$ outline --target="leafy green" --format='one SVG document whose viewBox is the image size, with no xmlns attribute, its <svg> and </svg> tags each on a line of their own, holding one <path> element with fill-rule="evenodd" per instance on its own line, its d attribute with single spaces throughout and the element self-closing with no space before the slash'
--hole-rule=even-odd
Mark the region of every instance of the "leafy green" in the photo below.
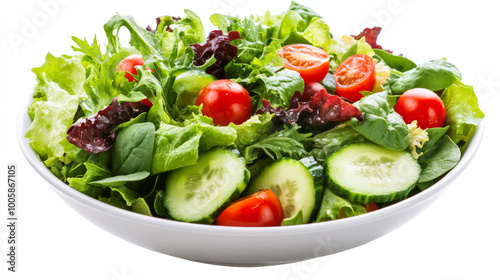
<svg viewBox="0 0 500 280">
<path fill-rule="evenodd" d="M 153 154 L 155 135 L 155 127 L 151 122 L 134 124 L 121 130 L 117 136 L 114 144 L 111 149 L 112 160 L 111 169 L 115 175 L 121 175 L 130 174 L 143 171 L 149 173 Z"/>
<path fill-rule="evenodd" d="M 422 168 L 420 176 L 419 183 L 430 181 L 437 178 L 450 170 L 459 162 L 461 155 L 460 149 L 452 140 L 448 135 L 443 135 L 432 147 L 428 152 L 418 158 L 418 161 Z"/>
<path fill-rule="evenodd" d="M 67 130 L 72 124 L 79 105 L 79 99 L 76 95 L 72 95 L 68 92 L 60 87 L 59 84 L 48 79 L 44 72 L 40 72 L 40 79 L 37 85 L 37 91 L 44 92 L 44 99 L 34 100 L 32 105 L 34 114 L 33 121 L 24 137 L 31 138 L 30 145 L 44 161 L 52 157 L 62 158 L 64 154 L 64 147 L 59 143 L 65 139 Z"/>
<path fill-rule="evenodd" d="M 151 167 L 151 174 L 153 175 L 193 164 L 197 162 L 200 142 L 203 133 L 199 127 L 194 124 L 183 127 L 162 123 L 155 133 L 155 142 Z"/>
<path fill-rule="evenodd" d="M 405 72 L 399 77 L 389 79 L 390 88 L 393 94 L 400 94 L 412 88 L 425 88 L 434 91 L 442 90 L 454 84 L 457 80 L 461 80 L 462 76 L 461 73 L 455 65 L 443 59 L 438 59 L 426 62 L 412 69 Z"/>
<path fill-rule="evenodd" d="M 86 183 L 93 186 L 100 186 L 113 187 L 117 188 L 123 186 L 128 182 L 135 182 L 140 181 L 146 178 L 150 175 L 150 173 L 146 171 L 141 171 L 133 173 L 132 173 L 125 175 L 121 175 L 110 177 L 98 180 L 94 180 Z"/>
<path fill-rule="evenodd" d="M 366 209 L 361 204 L 349 201 L 339 196 L 332 192 L 329 188 L 325 188 L 324 193 L 323 200 L 317 217 L 315 222 L 320 222 L 334 220 L 341 218 L 349 217 L 361 214 L 366 213 Z"/>
<path fill-rule="evenodd" d="M 106 169 L 93 162 L 85 162 L 84 164 L 86 169 L 86 173 L 81 177 L 68 178 L 68 182 L 71 187 L 77 190 L 94 198 L 98 197 L 103 193 L 104 189 L 101 187 L 91 186 L 88 182 L 96 181 L 102 179 L 108 178 L 108 177 L 112 176 L 112 173 Z"/>
<path fill-rule="evenodd" d="M 408 127 L 400 115 L 395 112 L 393 108 L 389 105 L 387 92 L 380 92 L 365 97 L 353 104 L 364 114 L 364 121 L 360 121 L 356 118 L 352 118 L 350 123 L 355 130 L 368 139 L 380 145 L 393 150 L 403 150 L 407 148 L 410 142 Z"/>
<path fill-rule="evenodd" d="M 276 72 L 269 71 L 269 69 L 261 69 L 262 73 L 258 70 L 253 71 L 247 78 L 240 78 L 233 80 L 236 82 L 242 84 L 245 88 L 259 97 L 258 100 L 265 99 L 269 101 L 273 107 L 281 106 L 285 108 L 288 108 L 290 104 L 290 100 L 296 91 L 303 92 L 305 84 L 303 80 L 298 72 L 286 69 L 282 69 Z M 260 106 L 260 101 L 255 105 Z"/>
<path fill-rule="evenodd" d="M 472 87 L 472 86 L 465 85 L 461 82 L 457 80 L 454 84 L 448 87 L 441 96 L 445 106 L 447 114 L 447 117 L 444 124 L 449 126 L 448 134 L 456 144 L 463 140 L 462 146 L 469 142 L 471 137 L 473 136 L 476 128 L 484 117 L 484 113 L 480 110 L 477 98 Z"/>
<path fill-rule="evenodd" d="M 242 149 L 254 143 L 260 139 L 272 133 L 273 132 L 272 119 L 274 115 L 266 112 L 265 114 L 259 114 L 251 116 L 248 120 L 241 124 L 235 126 L 232 122 L 229 126 L 235 129 L 237 134 L 237 137 L 235 141 L 236 146 L 240 149 Z"/>
<path fill-rule="evenodd" d="M 243 155 L 247 163 L 251 163 L 258 159 L 262 151 L 268 156 L 274 160 L 277 161 L 286 156 L 290 157 L 297 160 L 308 155 L 303 143 L 310 141 L 311 133 L 303 134 L 298 132 L 299 126 L 295 124 L 290 127 L 285 126 L 283 130 L 280 130 L 268 136 L 261 139 L 255 143 L 245 148 Z"/>
<path fill-rule="evenodd" d="M 67 92 L 71 95 L 77 96 L 80 100 L 88 97 L 84 90 L 85 70 L 81 62 L 81 56 L 70 56 L 54 57 L 52 54 L 48 53 L 42 66 L 31 69 L 37 75 L 38 86 L 43 86 L 48 82 L 54 82 L 63 90 Z M 44 94 L 44 90 L 41 89 L 38 91 Z"/>
<path fill-rule="evenodd" d="M 175 48 L 181 50 L 176 55 L 178 57 L 184 53 L 185 48 L 189 46 L 189 44 L 200 43 L 204 41 L 206 36 L 204 28 L 200 18 L 193 12 L 187 9 L 184 10 L 186 16 L 181 18 L 182 19 L 175 20 L 170 16 L 160 16 L 160 23 L 157 28 L 156 34 L 159 38 L 162 52 L 165 57 L 170 57 Z M 183 34 L 180 42 L 177 40 L 180 36 L 181 32 Z"/>
<path fill-rule="evenodd" d="M 118 53 L 122 50 L 119 42 L 118 33 L 122 26 L 123 27 L 127 28 L 130 33 L 130 39 L 129 44 L 137 49 L 145 60 L 155 59 L 156 60 L 166 59 L 160 51 L 161 47 L 158 37 L 153 33 L 139 26 L 131 16 L 124 16 L 117 14 L 110 19 L 104 26 L 105 33 L 108 39 L 108 47 L 111 54 Z"/>
<path fill-rule="evenodd" d="M 394 55 L 384 50 L 378 49 L 373 49 L 376 58 L 380 60 L 384 61 L 385 64 L 391 68 L 401 72 L 405 72 L 410 70 L 416 68 L 417 66 L 414 62 L 407 58 L 400 55 Z"/>
<path fill-rule="evenodd" d="M 249 17 L 242 20 L 239 17 L 220 14 L 214 14 L 210 17 L 210 21 L 225 33 L 229 33 L 231 31 L 238 31 L 241 39 L 236 39 L 230 43 L 238 48 L 238 57 L 236 62 L 241 63 L 251 63 L 254 58 L 261 56 L 268 42 L 267 29 L 261 24 L 258 21 L 254 16 Z"/>
<path fill-rule="evenodd" d="M 95 37 L 91 45 L 86 40 L 82 40 L 75 37 L 71 37 L 77 46 L 72 47 L 75 51 L 79 51 L 85 55 L 80 59 L 84 64 L 87 75 L 84 84 L 84 88 L 88 98 L 84 100 L 80 104 L 85 116 L 89 116 L 93 115 L 106 106 L 110 104 L 114 97 L 129 91 L 133 84 L 126 81 L 128 81 L 124 76 L 124 72 L 116 72 L 119 62 L 131 54 L 131 50 L 123 50 L 117 53 L 112 54 L 108 51 L 103 55 Z"/>
<path fill-rule="evenodd" d="M 196 107 L 197 111 L 188 117 L 181 125 L 188 126 L 193 125 L 198 127 L 199 130 L 202 134 L 199 144 L 199 151 L 201 152 L 206 151 L 213 147 L 218 146 L 228 146 L 232 145 L 235 141 L 237 137 L 237 133 L 235 129 L 230 126 L 214 126 L 212 119 L 208 117 L 201 114 L 201 107 Z"/>
<path fill-rule="evenodd" d="M 356 40 L 356 42 L 345 52 L 341 58 L 340 62 L 344 61 L 345 60 L 349 57 L 356 54 L 365 54 L 371 57 L 375 55 L 374 51 L 373 50 L 370 45 L 366 42 L 364 37 L 363 36 L 360 40 Z"/>
<path fill-rule="evenodd" d="M 424 154 L 431 150 L 436 143 L 442 136 L 446 134 L 446 133 L 449 128 L 449 126 L 445 126 L 447 127 L 441 127 L 429 128 L 425 130 L 427 133 L 429 140 L 425 142 L 422 148 L 417 148 L 417 153 L 420 154 L 420 153 Z"/>
</svg>

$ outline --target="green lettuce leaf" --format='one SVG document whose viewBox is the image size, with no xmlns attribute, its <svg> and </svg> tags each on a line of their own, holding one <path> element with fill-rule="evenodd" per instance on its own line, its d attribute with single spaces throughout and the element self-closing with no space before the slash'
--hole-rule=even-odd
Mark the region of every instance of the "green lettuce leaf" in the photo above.
<svg viewBox="0 0 500 280">
<path fill-rule="evenodd" d="M 267 112 L 264 114 L 260 114 L 254 115 L 249 119 L 240 125 L 236 125 L 232 123 L 229 126 L 235 129 L 237 134 L 237 137 L 235 141 L 236 146 L 240 149 L 242 149 L 256 142 L 260 139 L 272 133 L 273 131 L 272 119 L 274 115 Z"/>
<path fill-rule="evenodd" d="M 453 141 L 458 144 L 463 141 L 459 146 L 465 146 L 473 135 L 475 130 L 485 115 L 480 109 L 477 98 L 475 94 L 472 86 L 468 86 L 457 80 L 456 79 L 455 83 L 448 87 L 441 96 L 445 106 L 447 114 L 447 117 L 445 121 L 445 125 L 449 125 L 449 129 L 447 132 Z"/>
<path fill-rule="evenodd" d="M 167 171 L 190 165 L 195 164 L 198 158 L 198 154 L 201 138 L 203 133 L 199 127 L 194 124 L 183 127 L 162 123 L 155 133 L 155 141 L 151 169 L 151 174 L 153 175 Z"/>
<path fill-rule="evenodd" d="M 72 95 L 63 89 L 55 82 L 48 80 L 46 76 L 42 74 L 42 78 L 36 88 L 45 95 L 45 101 L 41 100 L 35 101 L 33 105 L 34 111 L 34 119 L 25 136 L 31 140 L 30 145 L 43 160 L 53 157 L 63 158 L 64 153 L 64 147 L 59 143 L 66 138 L 66 132 L 73 123 L 74 117 L 78 109 L 79 103 L 79 99 L 76 95 Z"/>
<path fill-rule="evenodd" d="M 324 193 L 323 200 L 317 217 L 315 222 L 320 222 L 334 220 L 341 218 L 349 217 L 361 214 L 366 213 L 366 209 L 361 204 L 349 201 L 333 193 L 329 188 L 325 188 Z"/>
</svg>

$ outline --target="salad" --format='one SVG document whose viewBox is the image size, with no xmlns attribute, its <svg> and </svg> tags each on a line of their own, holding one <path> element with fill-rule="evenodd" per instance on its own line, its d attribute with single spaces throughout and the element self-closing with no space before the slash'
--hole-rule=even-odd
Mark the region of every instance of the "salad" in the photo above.
<svg viewBox="0 0 500 280">
<path fill-rule="evenodd" d="M 463 151 L 484 116 L 472 87 L 462 83 L 459 68 L 444 59 L 434 59 L 418 65 L 402 55 L 396 55 L 377 44 L 380 27 L 367 28 L 358 35 L 334 38 L 323 18 L 312 9 L 292 1 L 288 10 L 278 15 L 247 16 L 243 18 L 215 13 L 209 20 L 218 28 L 207 33 L 199 17 L 188 9 L 182 17 L 162 16 L 156 19 L 156 27 L 140 27 L 131 16 L 114 15 L 104 26 L 107 43 L 73 37 L 75 54 L 56 57 L 48 53 L 44 65 L 32 69 L 38 80 L 28 112 L 33 122 L 26 134 L 33 149 L 51 172 L 70 187 L 105 203 L 141 214 L 178 221 L 233 226 L 276 226 L 328 221 L 358 215 L 390 205 L 431 187 L 459 162 Z M 117 32 L 121 29 L 127 29 L 131 36 L 128 44 L 121 42 Z"/>
</svg>

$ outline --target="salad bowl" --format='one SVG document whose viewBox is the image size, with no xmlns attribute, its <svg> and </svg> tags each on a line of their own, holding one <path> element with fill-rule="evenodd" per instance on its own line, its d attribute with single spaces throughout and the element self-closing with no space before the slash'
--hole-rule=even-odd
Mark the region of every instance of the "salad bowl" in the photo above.
<svg viewBox="0 0 500 280">
<path fill-rule="evenodd" d="M 409 221 L 429 206 L 443 193 L 471 162 L 479 147 L 483 133 L 483 125 L 479 125 L 474 135 L 465 150 L 459 163 L 437 183 L 423 191 L 402 201 L 375 211 L 352 217 L 332 221 L 290 226 L 256 228 L 232 227 L 196 224 L 175 221 L 142 215 L 106 204 L 77 191 L 61 181 L 49 171 L 29 145 L 29 139 L 24 137 L 31 123 L 26 106 L 18 119 L 18 139 L 21 149 L 30 165 L 44 178 L 55 193 L 76 212 L 104 230 L 116 236 L 141 247 L 179 258 L 206 263 L 235 266 L 258 266 L 282 264 L 310 259 L 337 253 L 360 246 L 376 239 L 394 230 Z"/>
</svg>

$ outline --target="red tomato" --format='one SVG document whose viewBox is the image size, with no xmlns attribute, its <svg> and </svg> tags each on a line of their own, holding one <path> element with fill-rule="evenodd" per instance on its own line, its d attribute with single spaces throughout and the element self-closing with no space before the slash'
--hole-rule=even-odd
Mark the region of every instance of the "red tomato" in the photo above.
<svg viewBox="0 0 500 280">
<path fill-rule="evenodd" d="M 276 195 L 269 189 L 264 189 L 236 201 L 228 207 L 217 217 L 216 221 L 217 225 L 232 226 L 254 227 L 273 226 L 280 226 L 284 218 L 284 212 L 280 201 Z"/>
<path fill-rule="evenodd" d="M 353 102 L 357 101 L 363 97 L 360 91 L 372 91 L 376 81 L 375 63 L 373 59 L 367 55 L 363 54 L 356 54 L 349 57 L 340 64 L 334 73 L 336 84 L 336 93 L 341 96 Z"/>
<path fill-rule="evenodd" d="M 140 54 L 134 54 L 127 57 L 120 62 L 116 70 L 117 71 L 126 71 L 125 76 L 128 80 L 129 82 L 136 81 L 136 79 L 131 75 L 137 75 L 137 71 L 136 66 L 142 66 L 144 63 L 143 59 Z"/>
<path fill-rule="evenodd" d="M 367 212 L 371 212 L 379 209 L 378 205 L 374 203 L 370 203 L 366 205 L 365 204 L 365 208 Z"/>
<path fill-rule="evenodd" d="M 240 124 L 249 119 L 252 113 L 252 102 L 250 96 L 243 86 L 230 80 L 221 79 L 213 82 L 208 85 L 201 90 L 196 101 L 197 106 L 203 104 L 202 110 L 202 114 L 212 118 L 215 125 L 225 126 L 231 123 Z"/>
<path fill-rule="evenodd" d="M 423 129 L 443 126 L 446 116 L 446 110 L 443 102 L 435 92 L 422 88 L 415 88 L 407 91 L 399 97 L 394 108 L 396 112 L 402 116 L 405 123 L 409 124 L 413 121 L 416 120 L 419 127 Z"/>
<path fill-rule="evenodd" d="M 293 44 L 282 47 L 282 48 L 278 53 L 285 61 L 284 67 L 291 70 L 298 71 L 305 83 L 319 82 L 323 80 L 329 71 L 329 56 L 324 50 L 307 44 Z"/>
</svg>

